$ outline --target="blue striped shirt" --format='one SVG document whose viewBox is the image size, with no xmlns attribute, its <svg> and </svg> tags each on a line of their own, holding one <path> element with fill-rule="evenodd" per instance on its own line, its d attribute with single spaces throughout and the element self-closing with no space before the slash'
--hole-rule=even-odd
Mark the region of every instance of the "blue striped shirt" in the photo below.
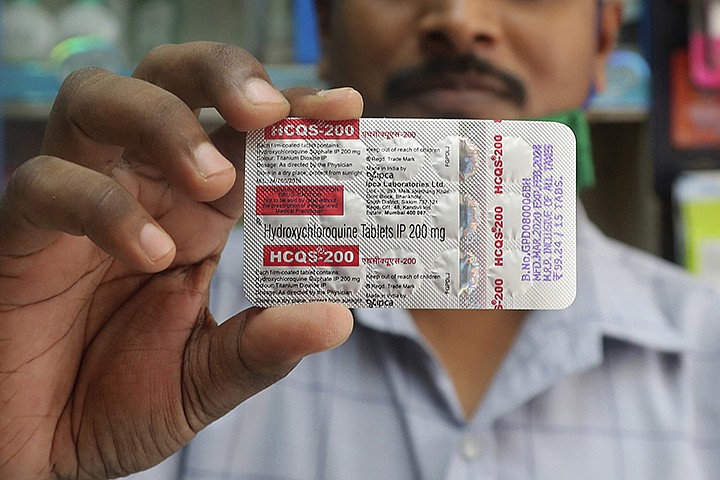
<svg viewBox="0 0 720 480">
<path fill-rule="evenodd" d="M 565 311 L 532 311 L 473 418 L 466 420 L 450 379 L 416 329 L 408 312 L 397 310 L 356 310 L 356 328 L 348 342 L 338 349 L 306 358 L 287 378 L 253 398 L 199 434 L 189 446 L 157 468 L 133 478 L 145 480 L 204 480 L 411 479 L 605 480 L 720 479 L 720 294 L 676 267 L 606 238 L 578 211 L 578 294 L 575 303 Z M 214 310 L 219 318 L 232 315 L 245 306 L 242 297 L 240 234 L 231 238 L 213 287 Z"/>
</svg>

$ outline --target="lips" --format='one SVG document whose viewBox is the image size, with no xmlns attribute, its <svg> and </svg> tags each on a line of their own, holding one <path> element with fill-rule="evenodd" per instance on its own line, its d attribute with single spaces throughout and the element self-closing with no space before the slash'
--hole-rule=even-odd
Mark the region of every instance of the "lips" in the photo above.
<svg viewBox="0 0 720 480">
<path fill-rule="evenodd" d="M 410 102 L 429 114 L 443 116 L 475 118 L 476 117 L 492 117 L 508 115 L 508 107 L 513 106 L 517 103 L 512 94 L 499 80 L 486 76 L 474 74 L 451 74 L 423 78 L 408 84 L 402 99 L 397 98 L 402 102 Z"/>
</svg>

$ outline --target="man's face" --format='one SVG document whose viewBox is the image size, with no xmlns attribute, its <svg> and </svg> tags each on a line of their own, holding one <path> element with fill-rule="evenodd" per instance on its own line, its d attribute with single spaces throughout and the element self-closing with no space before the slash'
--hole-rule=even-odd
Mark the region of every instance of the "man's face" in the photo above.
<svg viewBox="0 0 720 480">
<path fill-rule="evenodd" d="M 323 37 L 324 55 L 321 64 L 322 73 L 332 86 L 351 85 L 364 95 L 366 116 L 378 116 L 488 118 L 518 118 L 538 116 L 578 107 L 584 102 L 594 85 L 602 80 L 604 61 L 616 34 L 619 17 L 600 22 L 597 0 L 336 0 L 327 2 L 319 1 Z"/>
</svg>

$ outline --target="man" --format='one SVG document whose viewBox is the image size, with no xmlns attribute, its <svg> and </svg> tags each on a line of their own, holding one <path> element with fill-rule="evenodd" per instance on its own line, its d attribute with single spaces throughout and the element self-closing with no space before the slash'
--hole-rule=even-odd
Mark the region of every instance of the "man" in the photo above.
<svg viewBox="0 0 720 480">
<path fill-rule="evenodd" d="M 206 426 L 286 374 L 305 355 L 345 344 L 330 352 L 305 358 L 288 378 L 259 394 L 201 433 L 189 446 L 143 478 L 173 479 L 520 478 L 713 478 L 720 473 L 720 424 L 717 328 L 718 295 L 671 267 L 602 238 L 581 213 L 578 222 L 578 297 L 574 305 L 562 312 L 524 312 L 358 310 L 352 336 L 350 313 L 335 304 L 248 310 L 217 327 L 207 308 L 209 283 L 221 251 L 225 249 L 211 297 L 220 318 L 239 309 L 239 233 L 226 237 L 242 210 L 243 131 L 267 126 L 289 114 L 329 119 L 359 116 L 364 99 L 366 116 L 509 118 L 572 114 L 603 81 L 603 65 L 615 39 L 620 19 L 618 3 L 589 0 L 318 0 L 324 51 L 320 70 L 332 86 L 354 86 L 318 92 L 296 88 L 279 95 L 255 60 L 236 48 L 207 44 L 164 47 L 151 53 L 129 80 L 89 69 L 67 80 L 51 114 L 41 157 L 29 161 L 13 176 L 0 210 L 0 478 L 107 478 L 147 469 L 177 451 Z M 208 139 L 192 113 L 212 104 L 229 123 Z"/>
</svg>

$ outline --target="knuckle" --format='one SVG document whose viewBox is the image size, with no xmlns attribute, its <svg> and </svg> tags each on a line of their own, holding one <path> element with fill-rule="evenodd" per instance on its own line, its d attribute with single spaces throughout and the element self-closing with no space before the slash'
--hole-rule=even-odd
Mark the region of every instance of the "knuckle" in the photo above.
<svg viewBox="0 0 720 480">
<path fill-rule="evenodd" d="M 243 48 L 237 46 L 219 43 L 212 43 L 207 46 L 208 51 L 208 55 L 200 57 L 199 63 L 196 68 L 203 73 L 202 78 L 210 84 L 227 84 L 234 86 L 244 83 L 244 79 L 250 76 L 266 76 L 264 69 L 260 63 L 250 52 Z"/>
<path fill-rule="evenodd" d="M 65 78 L 56 97 L 54 109 L 60 108 L 64 110 L 68 110 L 70 106 L 74 104 L 77 99 L 84 91 L 84 87 L 90 82 L 96 80 L 99 76 L 103 76 L 109 72 L 96 67 L 86 67 L 72 72 Z"/>
<path fill-rule="evenodd" d="M 144 128 L 164 130 L 167 126 L 177 123 L 177 114 L 192 114 L 188 106 L 177 97 L 171 94 L 163 93 L 148 99 L 148 103 L 152 106 L 146 110 L 146 117 Z"/>
<path fill-rule="evenodd" d="M 145 79 L 153 83 L 152 74 L 155 65 L 162 64 L 166 61 L 168 53 L 173 51 L 179 46 L 168 44 L 161 44 L 150 49 L 140 61 L 136 68 L 133 76 Z"/>
<path fill-rule="evenodd" d="M 88 223 L 90 225 L 102 225 L 107 223 L 109 219 L 116 219 L 124 216 L 134 208 L 135 201 L 129 193 L 122 186 L 111 179 L 107 179 L 96 183 L 96 187 L 92 191 L 92 202 L 95 206 L 92 217 Z"/>
<path fill-rule="evenodd" d="M 151 62 L 158 58 L 163 58 L 164 53 L 169 50 L 172 50 L 178 46 L 165 43 L 164 44 L 160 44 L 152 47 L 147 53 L 141 63 L 141 65 L 146 62 Z"/>
<path fill-rule="evenodd" d="M 104 237 L 112 232 L 117 235 L 124 235 L 128 233 L 128 220 L 140 214 L 134 197 L 116 182 L 106 177 L 102 178 L 98 177 L 94 183 L 93 187 L 85 192 L 85 198 L 80 203 L 76 212 L 77 216 L 76 233 L 84 235 L 89 235 L 97 238 Z"/>
<path fill-rule="evenodd" d="M 16 168 L 10 177 L 7 184 L 5 194 L 8 201 L 21 200 L 25 198 L 30 198 L 37 193 L 39 181 L 48 176 L 46 172 L 49 165 L 55 161 L 54 157 L 42 156 L 37 156 L 25 162 Z"/>
<path fill-rule="evenodd" d="M 192 136 L 190 132 L 196 122 L 195 118 L 187 105 L 178 98 L 170 94 L 164 94 L 148 99 L 148 108 L 142 122 L 142 128 L 138 129 L 138 146 L 139 150 L 147 153 L 151 156 L 162 156 L 163 152 L 185 150 Z M 183 125 L 182 135 L 177 125 Z"/>
<path fill-rule="evenodd" d="M 256 61 L 252 54 L 247 50 L 241 47 L 235 45 L 216 42 L 212 42 L 207 44 L 207 49 L 209 53 L 209 59 L 213 64 L 222 65 L 231 65 L 240 62 Z"/>
</svg>

